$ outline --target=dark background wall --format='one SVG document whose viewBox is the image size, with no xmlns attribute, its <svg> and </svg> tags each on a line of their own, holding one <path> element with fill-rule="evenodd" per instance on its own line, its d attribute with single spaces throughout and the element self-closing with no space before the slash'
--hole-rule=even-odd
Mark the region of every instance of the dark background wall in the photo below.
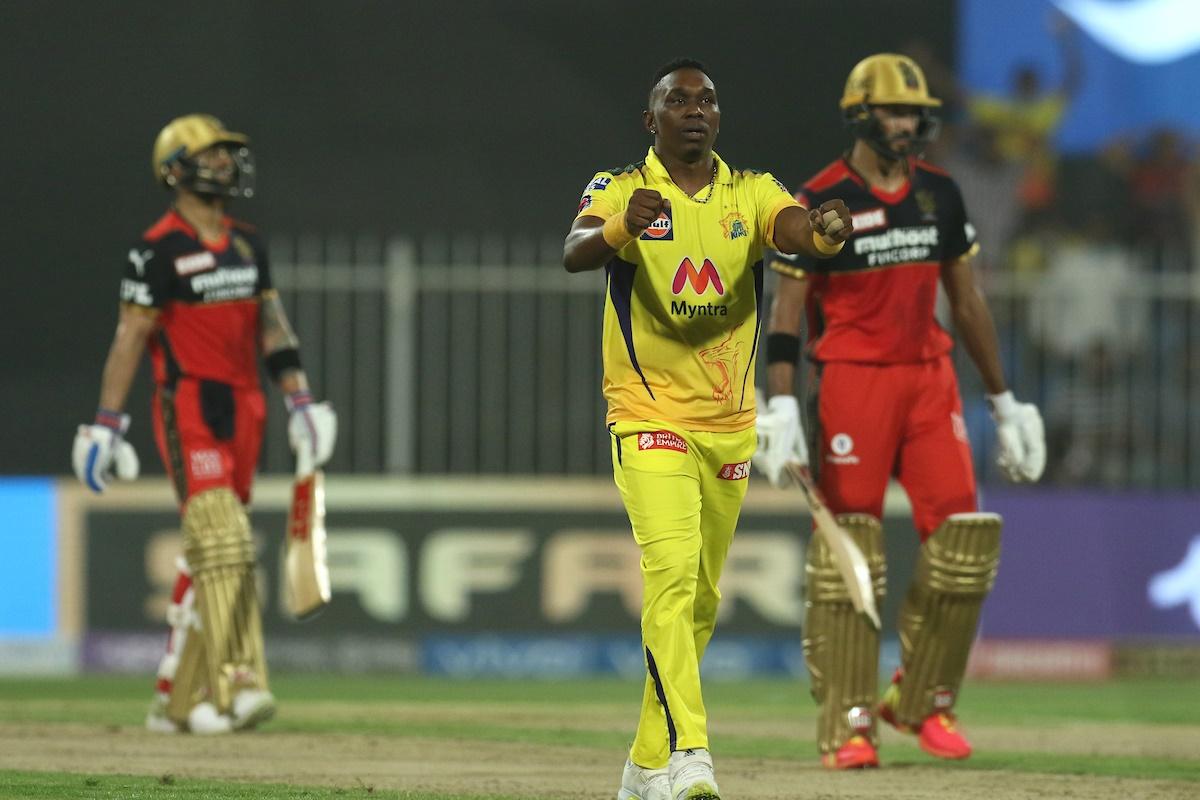
<svg viewBox="0 0 1200 800">
<path fill-rule="evenodd" d="M 259 197 L 237 211 L 269 232 L 370 233 L 477 232 L 566 233 L 582 186 L 595 170 L 639 160 L 649 143 L 638 118 L 653 70 L 674 56 L 689 55 L 707 62 L 718 88 L 724 118 L 718 151 L 735 164 L 766 168 L 793 186 L 832 158 L 845 143 L 835 107 L 846 73 L 857 60 L 874 51 L 899 49 L 919 37 L 950 63 L 953 17 L 951 1 L 848 0 L 844 2 L 656 3 L 447 2 L 425 3 L 130 2 L 5 2 L 0 9 L 0 75 L 5 109 L 0 130 L 4 201 L 2 247 L 4 336 L 0 336 L 0 473 L 67 473 L 72 429 L 94 411 L 101 366 L 116 322 L 116 288 L 130 242 L 160 213 L 168 198 L 151 180 L 150 151 L 155 134 L 171 117 L 196 111 L 213 113 L 253 138 L 259 169 Z M 144 465 L 154 465 L 145 390 L 138 387 L 129 404 Z"/>
</svg>

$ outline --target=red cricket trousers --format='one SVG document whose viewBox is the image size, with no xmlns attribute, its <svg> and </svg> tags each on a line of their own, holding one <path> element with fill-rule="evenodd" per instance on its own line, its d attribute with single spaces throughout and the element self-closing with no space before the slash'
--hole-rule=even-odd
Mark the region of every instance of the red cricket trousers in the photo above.
<svg viewBox="0 0 1200 800">
<path fill-rule="evenodd" d="M 209 489 L 227 487 L 233 490 L 244 504 L 249 502 L 252 482 L 260 454 L 266 413 L 264 395 L 258 387 L 236 387 L 220 382 L 181 376 L 173 386 L 156 386 L 153 405 L 154 432 L 159 452 L 173 482 L 181 507 L 193 495 Z"/>
<path fill-rule="evenodd" d="M 833 513 L 862 512 L 881 518 L 888 479 L 894 475 L 906 491 L 912 506 L 915 526 L 923 542 L 948 515 L 977 511 L 975 478 L 956 377 L 949 356 L 923 362 L 892 364 L 864 364 L 849 362 L 830 362 L 820 366 L 817 402 L 818 427 L 815 460 L 820 486 Z"/>
</svg>

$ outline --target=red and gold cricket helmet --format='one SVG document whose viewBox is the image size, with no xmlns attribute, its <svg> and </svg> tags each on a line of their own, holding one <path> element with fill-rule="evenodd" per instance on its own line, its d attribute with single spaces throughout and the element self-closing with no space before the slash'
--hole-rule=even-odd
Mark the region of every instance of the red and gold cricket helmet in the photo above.
<svg viewBox="0 0 1200 800">
<path fill-rule="evenodd" d="M 904 105 L 931 108 L 940 107 L 943 103 L 929 94 L 926 78 L 921 68 L 910 57 L 892 53 L 882 53 L 872 55 L 860 61 L 851 71 L 846 83 L 839 106 L 844 110 L 863 105 Z"/>
<path fill-rule="evenodd" d="M 860 139 L 886 158 L 895 159 L 911 156 L 919 156 L 927 145 L 935 139 L 941 124 L 932 111 L 942 105 L 941 100 L 930 95 L 924 73 L 914 60 L 906 56 L 892 53 L 880 53 L 865 58 L 852 69 L 846 83 L 840 103 L 845 123 L 856 139 Z M 917 109 L 919 121 L 915 134 L 907 138 L 907 144 L 901 152 L 886 135 L 871 110 L 872 106 L 903 106 Z"/>
<path fill-rule="evenodd" d="M 182 186 L 200 194 L 234 197 L 252 197 L 254 192 L 254 166 L 249 137 L 244 134 L 228 130 L 217 117 L 205 114 L 191 114 L 173 119 L 158 134 L 153 150 L 152 165 L 156 180 L 167 189 Z M 197 155 L 216 146 L 225 146 L 234 166 L 226 175 L 198 164 Z"/>
</svg>

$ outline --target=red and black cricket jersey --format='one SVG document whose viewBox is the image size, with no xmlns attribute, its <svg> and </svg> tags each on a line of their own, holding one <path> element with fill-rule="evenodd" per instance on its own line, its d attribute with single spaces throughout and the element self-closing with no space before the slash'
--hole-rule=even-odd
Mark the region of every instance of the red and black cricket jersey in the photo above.
<svg viewBox="0 0 1200 800">
<path fill-rule="evenodd" d="M 129 252 L 120 294 L 123 303 L 161 310 L 159 329 L 149 341 L 155 382 L 170 385 L 180 376 L 214 380 L 241 387 L 258 387 L 258 368 L 260 295 L 271 287 L 266 250 L 253 227 L 226 217 L 226 233 L 218 243 L 202 242 L 198 234 L 173 208 L 148 229 Z"/>
<path fill-rule="evenodd" d="M 832 199 L 843 199 L 853 216 L 854 232 L 840 252 L 830 259 L 775 254 L 769 263 L 780 274 L 809 278 L 807 355 L 817 362 L 899 363 L 925 361 L 946 354 L 952 347 L 951 337 L 936 321 L 934 314 L 941 263 L 967 255 L 976 246 L 973 226 L 969 223 L 959 189 L 949 174 L 925 162 L 913 161 L 909 182 L 892 194 L 873 188 L 841 157 L 808 181 L 795 197 L 809 209 Z"/>
</svg>

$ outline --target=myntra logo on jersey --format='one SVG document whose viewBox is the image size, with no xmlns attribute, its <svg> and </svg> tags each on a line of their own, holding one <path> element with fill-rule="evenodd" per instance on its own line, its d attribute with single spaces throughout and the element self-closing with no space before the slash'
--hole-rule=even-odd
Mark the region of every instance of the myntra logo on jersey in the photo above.
<svg viewBox="0 0 1200 800">
<path fill-rule="evenodd" d="M 879 266 L 907 262 L 917 262 L 930 260 L 939 242 L 939 234 L 937 226 L 924 226 L 895 228 L 876 235 L 856 237 L 854 241 L 854 251 L 856 255 L 867 255 L 868 266 Z"/>
<path fill-rule="evenodd" d="M 691 258 L 684 258 L 677 269 L 672 281 L 672 293 L 679 296 L 687 287 L 696 295 L 701 296 L 712 290 L 719 296 L 726 294 L 723 281 L 717 268 L 713 262 L 705 258 L 698 270 Z M 702 304 L 690 303 L 684 300 L 671 300 L 671 313 L 692 318 L 696 316 L 724 316 L 728 314 L 728 307 L 722 304 L 706 303 Z"/>
<path fill-rule="evenodd" d="M 228 268 L 221 268 L 215 271 L 194 276 L 190 281 L 191 290 L 207 301 L 237 299 L 251 297 L 254 293 L 258 278 L 258 273 L 256 265 Z"/>
</svg>

